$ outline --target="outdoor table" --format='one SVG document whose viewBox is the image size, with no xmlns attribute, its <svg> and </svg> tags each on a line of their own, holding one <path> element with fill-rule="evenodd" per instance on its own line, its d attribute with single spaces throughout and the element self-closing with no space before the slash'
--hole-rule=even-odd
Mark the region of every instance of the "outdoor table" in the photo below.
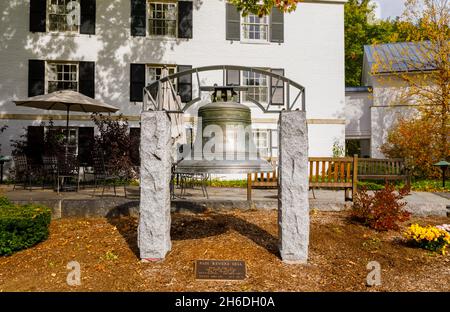
<svg viewBox="0 0 450 312">
<path fill-rule="evenodd" d="M 7 162 L 11 161 L 11 157 L 9 156 L 0 156 L 0 184 L 3 184 L 3 177 L 4 163 Z"/>
</svg>

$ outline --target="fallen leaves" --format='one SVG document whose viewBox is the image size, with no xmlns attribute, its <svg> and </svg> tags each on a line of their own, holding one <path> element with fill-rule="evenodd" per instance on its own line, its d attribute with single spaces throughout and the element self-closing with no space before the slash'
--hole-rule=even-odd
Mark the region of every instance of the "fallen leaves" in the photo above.
<svg viewBox="0 0 450 312">
<path fill-rule="evenodd" d="M 383 285 L 374 290 L 450 290 L 450 275 L 446 274 L 450 257 L 435 256 L 431 257 L 421 250 L 407 247 L 396 240 L 400 234 L 395 232 L 378 233 L 357 224 L 349 223 L 345 212 L 333 213 L 316 212 L 311 222 L 310 256 L 308 265 L 287 265 L 280 260 L 278 252 L 278 228 L 276 211 L 233 211 L 220 213 L 211 212 L 204 214 L 175 213 L 172 218 L 172 249 L 163 262 L 155 263 L 142 263 L 138 257 L 137 238 L 137 219 L 129 217 L 117 219 L 94 218 L 89 220 L 67 219 L 52 222 L 50 238 L 34 247 L 11 256 L 0 258 L 0 289 L 6 291 L 156 291 L 284 291 L 327 291 L 366 290 L 365 279 L 368 272 L 366 266 L 369 261 L 379 261 L 382 267 Z M 194 279 L 194 262 L 199 259 L 244 260 L 247 266 L 247 279 L 240 282 L 201 282 Z M 74 289 L 66 284 L 67 263 L 74 260 L 80 263 L 82 284 Z"/>
</svg>

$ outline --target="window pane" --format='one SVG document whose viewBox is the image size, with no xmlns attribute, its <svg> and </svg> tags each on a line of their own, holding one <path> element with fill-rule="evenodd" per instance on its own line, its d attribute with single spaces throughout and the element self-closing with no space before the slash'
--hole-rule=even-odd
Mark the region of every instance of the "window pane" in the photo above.
<svg viewBox="0 0 450 312">
<path fill-rule="evenodd" d="M 164 3 L 152 2 L 149 6 L 149 35 L 165 36 L 176 37 L 177 13 L 177 5 L 173 3 Z"/>
</svg>

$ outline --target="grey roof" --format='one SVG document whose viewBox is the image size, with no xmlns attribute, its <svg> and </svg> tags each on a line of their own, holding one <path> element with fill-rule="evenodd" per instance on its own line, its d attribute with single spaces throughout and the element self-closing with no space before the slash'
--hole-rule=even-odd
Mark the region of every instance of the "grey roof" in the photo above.
<svg viewBox="0 0 450 312">
<path fill-rule="evenodd" d="M 369 69 L 375 73 L 403 72 L 408 71 L 427 71 L 435 69 L 434 60 L 427 57 L 430 46 L 430 42 L 426 41 L 420 42 L 404 42 L 370 45 L 364 46 L 364 57 Z M 373 65 L 378 64 L 380 60 L 383 65 L 373 67 Z"/>
</svg>

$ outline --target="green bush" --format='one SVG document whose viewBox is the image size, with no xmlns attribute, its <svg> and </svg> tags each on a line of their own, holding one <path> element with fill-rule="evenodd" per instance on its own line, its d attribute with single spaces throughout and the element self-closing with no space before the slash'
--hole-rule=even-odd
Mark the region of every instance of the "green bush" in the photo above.
<svg viewBox="0 0 450 312">
<path fill-rule="evenodd" d="M 32 246 L 46 239 L 49 234 L 49 226 L 51 219 L 51 210 L 47 207 L 40 205 L 29 204 L 21 206 L 12 204 L 6 197 L 0 197 L 0 256 L 5 255 L 9 255 L 15 252 Z"/>
</svg>

